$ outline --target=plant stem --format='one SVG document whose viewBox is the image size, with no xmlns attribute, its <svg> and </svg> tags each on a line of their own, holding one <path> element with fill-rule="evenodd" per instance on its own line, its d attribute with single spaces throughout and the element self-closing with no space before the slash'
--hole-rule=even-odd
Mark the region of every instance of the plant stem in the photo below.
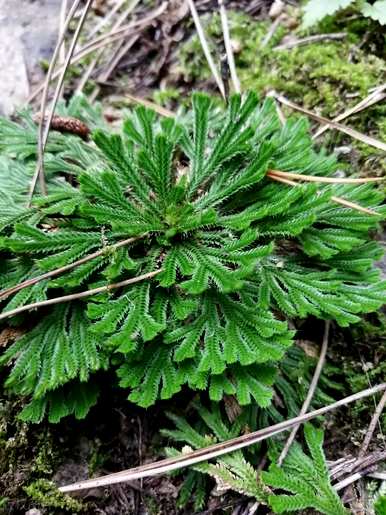
<svg viewBox="0 0 386 515">
<path fill-rule="evenodd" d="M 118 282 L 118 283 L 111 284 L 85 291 L 67 295 L 33 303 L 25 305 L 4 313 L 0 314 L 0 320 L 2 320 L 15 315 L 31 309 L 36 309 L 42 307 L 76 300 L 94 295 L 139 282 L 153 277 L 161 272 L 161 268 L 139 276 Z"/>
<path fill-rule="evenodd" d="M 60 487 L 58 491 L 65 492 L 71 492 L 125 482 L 130 480 L 153 476 L 165 473 L 221 456 L 249 446 L 271 437 L 285 430 L 324 414 L 332 410 L 372 395 L 386 389 L 386 382 L 371 388 L 367 389 L 347 397 L 327 406 L 318 409 L 308 413 L 254 432 L 242 435 L 238 437 L 171 458 L 169 458 L 98 478 L 88 480 Z"/>
<path fill-rule="evenodd" d="M 41 275 L 24 281 L 15 286 L 9 288 L 0 292 L 0 300 L 27 287 L 31 286 L 41 281 L 61 274 L 104 254 L 110 251 L 127 245 L 143 238 L 145 235 L 126 239 L 98 250 L 71 263 L 48 272 Z"/>
</svg>

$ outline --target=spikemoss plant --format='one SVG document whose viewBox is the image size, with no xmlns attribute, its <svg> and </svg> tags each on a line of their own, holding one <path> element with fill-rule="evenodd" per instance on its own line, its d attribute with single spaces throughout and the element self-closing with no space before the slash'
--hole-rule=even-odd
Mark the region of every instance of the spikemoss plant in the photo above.
<svg viewBox="0 0 386 515">
<path fill-rule="evenodd" d="M 225 394 L 235 395 L 242 406 L 253 402 L 264 408 L 270 405 L 278 365 L 293 342 L 294 332 L 288 328 L 288 319 L 311 316 L 336 320 L 342 327 L 360 320 L 360 314 L 376 310 L 384 303 L 385 287 L 372 263 L 383 254 L 378 244 L 369 240 L 368 234 L 383 217 L 382 195 L 370 185 L 282 184 L 267 176 L 268 170 L 295 171 L 299 174 L 332 175 L 337 167 L 335 157 L 313 150 L 306 121 L 291 119 L 282 127 L 270 99 L 260 105 L 254 92 L 243 97 L 233 95 L 226 109 L 215 107 L 209 96 L 194 94 L 191 111 L 181 119 L 159 119 L 153 111 L 140 107 L 126 119 L 122 135 L 94 131 L 93 145 L 58 134 L 47 161 L 50 165 L 47 197 L 35 197 L 31 208 L 26 208 L 16 199 L 17 191 L 3 192 L 13 209 L 2 216 L 3 235 L 0 242 L 3 258 L 1 282 L 9 297 L 4 301 L 3 318 L 27 311 L 27 304 L 37 304 L 39 316 L 29 332 L 3 351 L 0 363 L 10 370 L 5 385 L 22 396 L 31 396 L 32 402 L 21 414 L 25 419 L 39 421 L 47 411 L 52 422 L 72 413 L 81 419 L 97 398 L 97 388 L 91 377 L 99 369 L 115 368 L 121 386 L 129 389 L 129 400 L 145 407 L 169 398 L 186 386 L 193 390 L 208 390 L 211 400 L 220 401 Z M 20 174 L 31 172 L 17 143 L 22 129 L 5 125 L 20 161 L 15 164 Z M 365 212 L 336 203 L 336 196 L 374 210 Z M 66 273 L 57 274 L 57 269 L 75 263 Z M 41 272 L 52 272 L 41 281 Z M 56 298 L 54 306 L 44 300 Z"/>
</svg>

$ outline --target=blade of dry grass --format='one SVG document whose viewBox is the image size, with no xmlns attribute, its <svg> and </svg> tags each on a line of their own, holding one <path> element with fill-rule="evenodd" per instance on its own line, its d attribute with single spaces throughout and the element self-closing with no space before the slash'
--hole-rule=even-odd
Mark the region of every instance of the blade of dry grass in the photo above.
<svg viewBox="0 0 386 515">
<path fill-rule="evenodd" d="M 145 99 L 126 93 L 125 92 L 125 97 L 126 97 L 131 101 L 135 103 L 137 103 L 153 110 L 162 116 L 167 117 L 176 117 L 175 113 L 149 100 Z"/>
<path fill-rule="evenodd" d="M 358 204 L 349 201 L 340 197 L 334 196 L 330 196 L 330 200 L 334 202 L 358 211 L 371 215 L 379 216 L 380 215 L 376 212 L 367 208 L 363 207 Z M 292 180 L 273 174 L 267 173 L 267 176 L 271 179 L 281 183 L 293 186 L 297 186 L 300 184 Z"/>
<path fill-rule="evenodd" d="M 133 278 L 132 278 L 121 281 L 120 282 L 99 287 L 81 292 L 76 293 L 28 304 L 0 314 L 0 321 L 26 311 L 56 304 L 68 302 L 84 298 L 104 292 L 109 291 L 145 280 L 153 277 L 161 272 L 161 268 Z"/>
<path fill-rule="evenodd" d="M 335 33 L 319 34 L 306 37 L 302 38 L 279 45 L 272 49 L 276 51 L 281 50 L 293 49 L 292 48 L 326 40 L 340 40 L 344 39 L 348 34 L 344 32 L 339 33 Z"/>
<path fill-rule="evenodd" d="M 359 184 L 377 182 L 383 181 L 386 179 L 382 177 L 352 178 L 338 178 L 318 176 L 314 176 L 299 174 L 291 172 L 287 172 L 276 170 L 269 170 L 268 173 L 277 176 L 297 180 L 302 180 L 308 182 L 324 183 L 339 184 Z"/>
<path fill-rule="evenodd" d="M 104 48 L 99 49 L 96 55 L 93 59 L 89 65 L 87 69 L 83 74 L 81 79 L 76 89 L 76 94 L 80 94 L 83 90 L 86 84 L 93 72 L 97 64 L 105 53 L 106 47 L 102 47 Z M 117 21 L 112 25 L 112 31 L 119 29 L 123 23 L 132 12 L 138 4 L 140 0 L 133 0 L 130 4 L 119 17 Z M 122 42 L 118 45 L 121 46 Z"/>
<path fill-rule="evenodd" d="M 225 100 L 225 88 L 223 82 L 215 64 L 212 57 L 207 40 L 206 36 L 196 9 L 195 5 L 194 0 L 186 0 L 188 4 L 196 29 L 202 48 L 210 69 L 213 76 L 221 94 Z"/>
<path fill-rule="evenodd" d="M 386 404 L 386 391 L 382 397 L 377 406 L 371 420 L 364 439 L 361 446 L 358 455 L 359 460 L 364 457 L 366 453 L 374 433 L 376 427 L 379 423 L 379 419 L 383 411 Z M 379 425 L 381 432 L 383 431 L 380 425 Z"/>
<path fill-rule="evenodd" d="M 116 484 L 135 479 L 153 476 L 166 473 L 198 463 L 206 461 L 252 445 L 271 437 L 291 428 L 296 425 L 307 421 L 333 410 L 369 396 L 386 389 L 386 382 L 374 387 L 362 391 L 340 400 L 336 402 L 300 416 L 294 418 L 251 433 L 244 434 L 238 437 L 171 458 L 169 458 L 112 474 L 60 487 L 60 492 L 73 492 L 81 490 Z"/>
<path fill-rule="evenodd" d="M 241 88 L 239 79 L 237 74 L 232 47 L 230 36 L 229 25 L 227 14 L 223 0 L 218 0 L 221 21 L 222 27 L 224 44 L 233 86 L 234 91 L 237 93 L 241 93 Z"/>
<path fill-rule="evenodd" d="M 325 361 L 328 346 L 330 325 L 330 321 L 326 321 L 325 326 L 323 340 L 319 357 L 307 394 L 306 398 L 299 413 L 300 416 L 304 415 L 308 410 L 315 393 L 317 386 Z M 281 466 L 283 462 L 286 457 L 300 427 L 300 424 L 294 426 L 289 436 L 279 457 L 278 461 L 278 465 Z"/>
<path fill-rule="evenodd" d="M 162 14 L 164 13 L 168 5 L 165 0 L 160 6 L 155 9 L 148 15 L 140 19 L 121 27 L 115 31 L 112 31 L 93 40 L 87 43 L 77 52 L 75 52 L 71 60 L 71 64 L 74 64 L 80 61 L 86 57 L 91 53 L 103 47 L 125 38 L 130 35 L 133 35 L 140 32 Z M 33 101 L 40 93 L 44 89 L 44 85 L 40 85 L 30 96 L 28 100 L 29 103 Z M 59 68 L 56 72 L 52 74 L 51 80 L 57 78 L 63 70 L 63 68 Z"/>
<path fill-rule="evenodd" d="M 368 145 L 386 152 L 386 143 L 355 130 L 351 128 L 341 124 L 318 115 L 296 104 L 289 100 L 285 97 L 281 95 L 275 94 L 275 98 L 282 104 L 292 109 L 302 113 L 315 120 L 319 122 L 327 125 L 331 128 L 335 129 L 348 135 L 351 137 Z"/>
<path fill-rule="evenodd" d="M 347 118 L 353 114 L 355 114 L 386 98 L 386 94 L 385 92 L 386 88 L 386 84 L 383 84 L 358 103 L 333 119 L 333 122 L 339 122 Z M 324 125 L 319 128 L 313 136 L 313 140 L 317 138 L 327 130 L 331 127 L 328 125 Z"/>
<path fill-rule="evenodd" d="M 38 158 L 35 173 L 32 179 L 28 197 L 28 206 L 30 206 L 38 177 L 39 176 L 42 193 L 46 195 L 46 188 L 44 174 L 44 153 L 50 129 L 51 122 L 53 117 L 63 84 L 65 75 L 70 63 L 77 42 L 91 6 L 93 0 L 87 0 L 70 45 L 63 68 L 58 80 L 53 99 L 51 108 L 46 119 L 46 106 L 50 76 L 47 76 L 46 83 L 46 88 L 47 94 L 43 96 L 41 108 L 41 119 L 39 123 L 38 150 Z M 52 58 L 51 74 L 55 63 L 64 33 L 60 36 L 54 53 L 55 61 Z M 73 16 L 72 8 L 67 19 L 69 23 Z M 78 6 L 78 0 L 73 4 Z M 67 30 L 69 24 L 65 24 Z M 44 130 L 42 129 L 45 123 Z"/>
<path fill-rule="evenodd" d="M 40 116 L 41 116 L 38 129 L 38 157 L 35 172 L 31 182 L 27 204 L 28 208 L 30 206 L 33 194 L 39 174 L 40 174 L 41 164 L 43 160 L 44 142 L 45 133 L 44 130 L 45 110 L 47 102 L 49 86 L 53 73 L 55 65 L 59 56 L 61 46 L 62 46 L 68 27 L 79 5 L 81 0 L 75 0 L 68 14 L 62 29 L 59 33 L 58 39 L 47 73 L 47 75 L 42 87 L 43 91 L 40 110 Z M 44 177 L 42 174 L 41 181 L 42 194 L 46 194 L 46 190 Z"/>
<path fill-rule="evenodd" d="M 112 251 L 135 242 L 145 237 L 146 235 L 126 239 L 100 249 L 69 264 L 50 271 L 41 275 L 24 281 L 13 287 L 0 291 L 0 300 L 1 300 L 25 288 L 47 279 L 54 277 L 73 269 L 80 265 Z"/>
</svg>

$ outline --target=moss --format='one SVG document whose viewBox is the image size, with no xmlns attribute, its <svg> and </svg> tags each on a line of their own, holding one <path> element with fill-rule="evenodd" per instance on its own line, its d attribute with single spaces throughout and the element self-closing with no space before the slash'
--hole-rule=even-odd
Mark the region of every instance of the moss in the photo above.
<svg viewBox="0 0 386 515">
<path fill-rule="evenodd" d="M 69 511 L 72 513 L 79 513 L 85 509 L 85 505 L 81 502 L 59 492 L 55 484 L 45 479 L 40 479 L 35 481 L 28 486 L 24 488 L 27 495 L 40 506 L 44 507 L 60 509 Z"/>
<path fill-rule="evenodd" d="M 345 40 L 333 41 L 324 41 L 296 47 L 289 50 L 273 50 L 285 36 L 296 36 L 301 37 L 305 35 L 299 28 L 294 31 L 281 26 L 265 48 L 261 43 L 270 26 L 266 21 L 257 21 L 246 15 L 229 11 L 231 35 L 236 48 L 235 57 L 238 73 L 243 89 L 252 89 L 263 95 L 273 89 L 287 96 L 292 100 L 324 116 L 332 118 L 358 102 L 369 94 L 369 90 L 385 82 L 386 76 L 384 61 L 371 52 L 366 52 L 359 44 L 366 30 L 372 24 L 366 20 L 354 20 L 349 26 L 343 27 L 349 32 Z M 182 45 L 179 55 L 180 59 L 177 70 L 186 81 L 199 83 L 208 81 L 211 77 L 197 36 L 194 35 Z M 380 103 L 349 119 L 347 123 L 358 130 L 380 139 L 386 139 L 386 105 Z M 386 169 L 386 163 L 381 158 L 381 153 L 370 147 L 333 132 L 331 137 L 324 140 L 327 144 L 331 143 L 335 146 L 349 141 L 359 153 L 359 165 L 365 169 L 363 173 L 371 173 L 382 166 Z M 221 48 L 222 33 L 219 16 L 213 15 L 203 19 L 213 47 Z M 328 21 L 325 26 L 335 30 L 344 28 L 336 22 Z"/>
</svg>

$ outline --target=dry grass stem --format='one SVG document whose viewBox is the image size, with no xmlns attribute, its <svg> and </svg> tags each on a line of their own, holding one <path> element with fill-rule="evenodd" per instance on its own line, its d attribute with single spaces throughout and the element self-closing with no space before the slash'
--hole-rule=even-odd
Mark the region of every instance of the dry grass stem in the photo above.
<svg viewBox="0 0 386 515">
<path fill-rule="evenodd" d="M 333 119 L 333 122 L 339 122 L 347 118 L 353 114 L 355 114 L 386 98 L 386 84 L 383 84 L 358 103 Z M 317 138 L 327 130 L 331 127 L 328 125 L 324 125 L 319 128 L 313 136 L 313 140 Z"/>
<path fill-rule="evenodd" d="M 360 184 L 367 183 L 384 181 L 386 179 L 382 177 L 352 178 L 338 178 L 332 177 L 314 176 L 299 174 L 292 172 L 287 172 L 276 170 L 269 170 L 268 174 L 291 179 L 298 180 L 302 180 L 308 182 L 324 183 L 337 184 Z"/>
<path fill-rule="evenodd" d="M 28 206 L 30 206 L 36 186 L 37 179 L 39 176 L 42 193 L 46 195 L 46 188 L 44 174 L 44 154 L 45 148 L 48 138 L 51 123 L 63 84 L 65 75 L 71 61 L 74 50 L 93 0 L 87 0 L 70 45 L 62 71 L 59 77 L 52 102 L 51 108 L 47 116 L 46 122 L 46 104 L 47 100 L 49 83 L 51 78 L 47 73 L 46 86 L 45 84 L 46 95 L 43 95 L 41 110 L 41 120 L 39 125 L 38 148 L 38 158 L 35 173 L 32 180 L 28 198 Z M 57 57 L 59 49 L 65 33 L 63 32 L 58 41 L 50 67 L 52 73 Z M 71 9 L 68 18 L 68 23 L 64 24 L 67 31 L 68 25 L 72 18 L 75 11 Z M 78 6 L 78 0 L 75 0 L 74 5 Z M 43 130 L 44 122 L 45 125 Z"/>
<path fill-rule="evenodd" d="M 331 201 L 356 210 L 370 215 L 379 216 L 377 212 L 361 206 L 357 204 L 336 196 L 331 196 Z M 267 176 L 271 179 L 281 183 L 293 186 L 298 186 L 299 183 L 289 179 L 273 174 L 267 173 Z"/>
<path fill-rule="evenodd" d="M 140 32 L 162 14 L 167 8 L 167 2 L 163 2 L 158 8 L 151 12 L 148 16 L 132 22 L 116 30 L 101 36 L 87 43 L 74 54 L 71 60 L 71 65 L 79 62 L 93 52 L 99 49 L 109 45 L 115 42 L 123 39 L 130 35 Z M 28 100 L 29 103 L 33 101 L 40 93 L 43 89 L 45 85 L 41 85 L 31 94 Z M 53 72 L 51 79 L 57 78 L 64 68 L 60 67 L 54 74 Z"/>
<path fill-rule="evenodd" d="M 218 87 L 220 92 L 225 100 L 225 88 L 221 77 L 213 60 L 205 34 L 199 17 L 195 5 L 194 0 L 187 0 L 188 5 L 194 22 L 201 45 L 205 56 L 212 74 Z"/>
<path fill-rule="evenodd" d="M 351 128 L 341 124 L 318 115 L 296 104 L 289 100 L 285 97 L 281 95 L 276 94 L 275 97 L 280 103 L 292 109 L 302 113 L 319 122 L 327 125 L 331 128 L 335 129 L 348 135 L 353 138 L 366 144 L 373 147 L 386 152 L 386 143 L 355 130 Z"/>
<path fill-rule="evenodd" d="M 277 46 L 272 49 L 274 50 L 286 50 L 292 48 L 326 40 L 340 40 L 344 39 L 348 34 L 344 32 L 337 33 L 319 34 L 310 36 L 285 43 Z"/>
<path fill-rule="evenodd" d="M 13 287 L 0 291 L 0 300 L 25 288 L 47 279 L 57 276 L 91 260 L 102 255 L 108 254 L 111 251 L 130 244 L 143 238 L 146 235 L 126 239 L 98 250 L 71 263 L 48 272 L 36 277 L 24 281 Z"/>
<path fill-rule="evenodd" d="M 169 458 L 98 478 L 83 481 L 58 488 L 62 492 L 73 492 L 81 490 L 116 484 L 141 478 L 153 476 L 166 473 L 198 463 L 200 463 L 250 446 L 280 433 L 293 427 L 333 410 L 369 396 L 386 389 L 386 382 L 374 387 L 362 391 L 340 400 L 334 403 L 305 414 L 251 433 L 244 434 L 238 437 L 171 458 Z"/>
<path fill-rule="evenodd" d="M 46 106 L 48 97 L 48 93 L 50 82 L 52 78 L 55 65 L 69 25 L 79 5 L 81 0 L 75 0 L 68 14 L 64 24 L 59 34 L 58 39 L 52 58 L 50 62 L 45 81 L 42 87 L 43 91 L 42 95 L 40 111 L 40 120 L 38 130 L 38 156 L 35 171 L 31 181 L 27 202 L 27 206 L 30 206 L 33 194 L 39 176 L 40 174 L 40 180 L 42 193 L 46 195 L 46 187 L 44 179 L 44 173 L 41 174 L 41 170 L 43 166 L 43 161 L 45 132 L 44 127 Z"/>
<path fill-rule="evenodd" d="M 132 278 L 121 281 L 117 283 L 107 285 L 88 290 L 59 297 L 24 305 L 9 311 L 0 314 L 0 320 L 2 320 L 11 317 L 28 310 L 41 308 L 46 306 L 78 300 L 84 298 L 104 292 L 106 292 L 145 280 L 149 279 L 160 273 L 162 269 L 158 269 L 151 272 Z"/>
<path fill-rule="evenodd" d="M 364 457 L 368 449 L 370 443 L 372 439 L 377 425 L 382 429 L 379 423 L 379 419 L 383 411 L 386 404 L 386 391 L 382 397 L 377 406 L 371 420 L 364 439 L 358 454 L 358 458 L 360 459 Z"/>
<path fill-rule="evenodd" d="M 316 368 L 313 375 L 306 398 L 303 404 L 299 414 L 300 416 L 305 414 L 308 410 L 315 393 L 318 383 L 325 361 L 328 346 L 330 325 L 330 321 L 326 321 L 322 345 Z M 282 450 L 278 460 L 278 465 L 281 466 L 283 462 L 286 457 L 300 427 L 300 424 L 294 426 Z"/>
<path fill-rule="evenodd" d="M 223 0 L 218 0 L 221 21 L 222 27 L 224 44 L 225 48 L 231 77 L 234 91 L 237 93 L 241 93 L 241 88 L 239 79 L 237 74 L 232 46 L 229 29 L 229 24 L 227 15 Z"/>
</svg>

